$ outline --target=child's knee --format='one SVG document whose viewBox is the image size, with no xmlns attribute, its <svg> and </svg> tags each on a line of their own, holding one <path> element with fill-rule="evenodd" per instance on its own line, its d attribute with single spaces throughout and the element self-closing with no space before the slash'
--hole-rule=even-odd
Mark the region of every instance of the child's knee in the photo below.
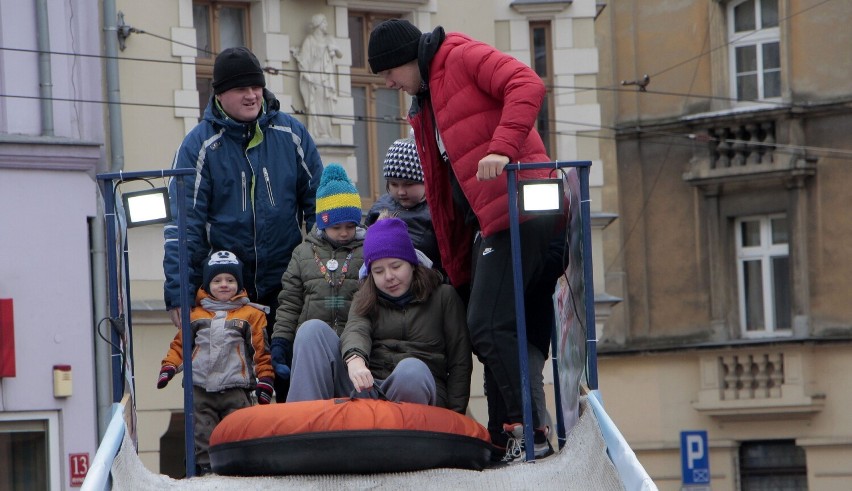
<svg viewBox="0 0 852 491">
<path fill-rule="evenodd" d="M 422 361 L 416 358 L 405 358 L 399 362 L 395 370 L 399 375 L 405 377 L 406 379 L 413 378 L 420 378 L 427 374 L 431 377 L 431 373 L 427 365 Z"/>
<path fill-rule="evenodd" d="M 323 336 L 327 330 L 332 330 L 326 323 L 321 320 L 316 319 L 312 319 L 305 322 L 297 329 L 296 340 L 301 340 L 317 338 Z"/>
</svg>

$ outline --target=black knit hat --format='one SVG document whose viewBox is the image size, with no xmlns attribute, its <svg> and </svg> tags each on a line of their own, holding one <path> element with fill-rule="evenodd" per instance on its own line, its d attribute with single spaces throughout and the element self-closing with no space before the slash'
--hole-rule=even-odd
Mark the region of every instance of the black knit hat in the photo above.
<svg viewBox="0 0 852 491">
<path fill-rule="evenodd" d="M 396 140 L 389 148 L 384 161 L 383 174 L 386 179 L 394 178 L 423 183 L 424 181 L 423 173 L 414 139 L 410 138 Z"/>
<path fill-rule="evenodd" d="M 373 73 L 378 73 L 385 70 L 397 67 L 416 59 L 418 55 L 418 48 L 421 35 L 421 31 L 409 21 L 402 19 L 390 19 L 379 24 L 371 31 L 368 47 L 368 60 Z"/>
<path fill-rule="evenodd" d="M 235 278 L 237 282 L 237 292 L 243 291 L 243 273 L 242 275 L 243 264 L 233 252 L 223 250 L 215 252 L 205 261 L 203 269 L 202 280 L 202 287 L 206 292 L 211 293 L 210 288 L 210 283 L 218 274 L 227 273 L 232 274 Z"/>
<path fill-rule="evenodd" d="M 227 49 L 218 54 L 215 60 L 213 72 L 213 80 L 212 84 L 215 94 L 220 94 L 230 89 L 242 87 L 265 87 L 265 77 L 259 61 L 251 51 L 244 47 L 236 47 Z"/>
</svg>

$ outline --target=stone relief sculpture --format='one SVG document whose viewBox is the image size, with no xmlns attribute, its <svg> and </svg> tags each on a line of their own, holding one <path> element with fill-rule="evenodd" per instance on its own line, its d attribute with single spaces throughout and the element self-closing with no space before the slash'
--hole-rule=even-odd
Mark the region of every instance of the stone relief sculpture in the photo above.
<svg viewBox="0 0 852 491">
<path fill-rule="evenodd" d="M 291 48 L 291 53 L 297 62 L 300 72 L 300 90 L 307 114 L 307 127 L 316 141 L 327 141 L 333 139 L 330 116 L 333 112 L 333 106 L 337 99 L 337 90 L 335 80 L 336 72 L 334 64 L 334 59 L 342 57 L 342 52 L 334 45 L 333 40 L 328 33 L 328 26 L 326 18 L 323 14 L 317 14 L 312 17 L 310 25 L 310 32 L 299 48 Z"/>
</svg>

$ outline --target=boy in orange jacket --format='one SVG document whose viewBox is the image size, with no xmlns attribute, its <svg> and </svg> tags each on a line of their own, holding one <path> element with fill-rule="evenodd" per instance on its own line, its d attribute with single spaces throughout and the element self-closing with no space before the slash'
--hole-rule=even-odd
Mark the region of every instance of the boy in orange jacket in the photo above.
<svg viewBox="0 0 852 491">
<path fill-rule="evenodd" d="M 194 431 L 197 475 L 203 475 L 210 472 L 209 439 L 213 429 L 224 417 L 238 409 L 252 405 L 251 390 L 255 391 L 259 404 L 269 404 L 273 391 L 273 373 L 265 335 L 267 307 L 251 303 L 243 286 L 242 262 L 230 251 L 213 252 L 204 264 L 202 286 L 197 293 L 196 304 L 190 315 L 193 344 L 191 351 L 195 426 Z M 183 369 L 184 352 L 182 345 L 182 332 L 178 330 L 162 363 L 157 383 L 158 390 L 164 388 L 177 372 Z"/>
</svg>

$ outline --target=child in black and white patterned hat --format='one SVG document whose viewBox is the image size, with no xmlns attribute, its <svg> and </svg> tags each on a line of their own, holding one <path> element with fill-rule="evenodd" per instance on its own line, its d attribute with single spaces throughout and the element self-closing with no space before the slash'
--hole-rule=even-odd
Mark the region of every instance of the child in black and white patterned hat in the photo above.
<svg viewBox="0 0 852 491">
<path fill-rule="evenodd" d="M 407 225 L 410 236 L 415 248 L 425 254 L 433 262 L 432 267 L 441 270 L 441 261 L 428 206 L 425 199 L 425 188 L 422 168 L 414 139 L 410 137 L 396 140 L 389 148 L 384 161 L 383 174 L 387 182 L 387 193 L 378 199 L 371 208 L 366 216 L 365 223 L 368 227 L 376 222 L 382 210 L 387 210 L 390 215 L 402 219 Z"/>
</svg>

